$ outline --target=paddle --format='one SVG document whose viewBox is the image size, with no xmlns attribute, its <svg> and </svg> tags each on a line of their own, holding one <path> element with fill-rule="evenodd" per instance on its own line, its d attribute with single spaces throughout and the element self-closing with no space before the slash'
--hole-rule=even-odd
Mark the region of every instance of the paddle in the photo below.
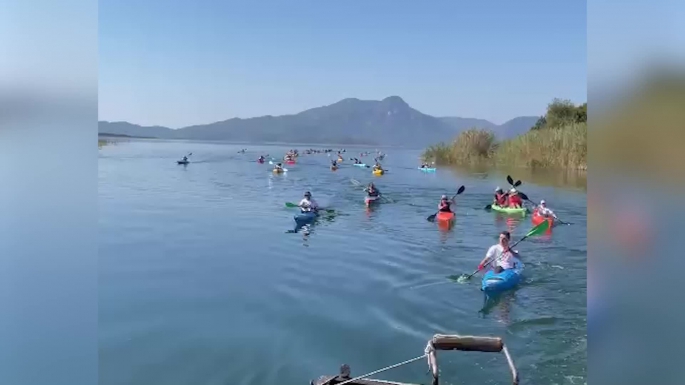
<svg viewBox="0 0 685 385">
<path fill-rule="evenodd" d="M 521 185 L 522 184 L 521 180 L 517 180 L 515 183 L 511 177 L 512 176 L 507 175 L 507 179 L 508 183 L 514 187 L 517 187 Z M 491 210 L 492 208 L 492 204 L 489 204 L 484 207 L 485 210 Z M 508 194 L 508 193 L 509 192 L 505 193 Z"/>
<path fill-rule="evenodd" d="M 512 245 L 509 246 L 509 249 L 512 249 L 521 242 L 528 238 L 532 236 L 541 234 L 548 230 L 549 226 L 548 221 L 545 221 L 534 227 L 523 237 Z M 480 271 L 478 268 L 473 273 L 467 276 L 462 276 L 458 278 L 457 282 L 465 282 Z M 499 256 L 499 257 L 487 262 L 484 266 L 484 268 L 491 263 L 500 259 L 503 254 Z"/>
<path fill-rule="evenodd" d="M 462 185 L 458 190 L 456 194 L 453 196 L 451 200 L 453 200 L 455 199 L 457 195 L 459 195 L 464 192 L 465 188 L 466 187 Z M 426 219 L 430 222 L 432 222 L 436 219 L 435 218 L 439 212 L 435 212 L 437 213 L 431 215 Z"/>
<path fill-rule="evenodd" d="M 299 208 L 301 207 L 297 204 L 290 202 L 285 202 L 285 206 L 289 208 Z M 329 209 L 319 208 L 318 211 L 324 211 L 327 213 L 333 213 L 336 211 L 333 209 Z"/>
</svg>

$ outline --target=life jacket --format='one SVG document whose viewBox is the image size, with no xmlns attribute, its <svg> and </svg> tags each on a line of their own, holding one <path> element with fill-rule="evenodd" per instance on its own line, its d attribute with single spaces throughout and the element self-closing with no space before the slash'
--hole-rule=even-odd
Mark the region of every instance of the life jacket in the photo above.
<svg viewBox="0 0 685 385">
<path fill-rule="evenodd" d="M 507 196 L 503 193 L 496 193 L 495 196 L 495 200 L 497 204 L 497 205 L 502 207 L 507 205 Z"/>
<path fill-rule="evenodd" d="M 368 196 L 371 197 L 377 197 L 379 194 L 378 190 L 374 189 L 369 189 L 368 192 Z"/>
<path fill-rule="evenodd" d="M 512 207 L 518 206 L 522 206 L 522 202 L 523 203 L 521 199 L 518 195 L 513 195 L 509 197 L 509 206 Z"/>
<path fill-rule="evenodd" d="M 442 212 L 451 212 L 451 202 L 447 201 L 443 201 L 441 200 L 439 204 L 439 211 Z"/>
</svg>

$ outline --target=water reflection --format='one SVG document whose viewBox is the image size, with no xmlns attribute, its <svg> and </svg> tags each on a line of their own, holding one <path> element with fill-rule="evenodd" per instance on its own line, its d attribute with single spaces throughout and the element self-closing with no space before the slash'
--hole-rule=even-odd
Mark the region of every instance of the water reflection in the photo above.
<svg viewBox="0 0 685 385">
<path fill-rule="evenodd" d="M 491 178 L 496 179 L 504 179 L 507 175 L 511 175 L 514 180 L 521 180 L 525 183 L 532 183 L 537 185 L 581 190 L 587 192 L 587 172 L 582 170 L 562 170 L 540 169 L 523 168 L 505 169 L 500 168 L 495 169 L 484 166 L 452 166 L 453 172 L 462 174 L 466 173 L 481 179 L 486 179 Z"/>
</svg>

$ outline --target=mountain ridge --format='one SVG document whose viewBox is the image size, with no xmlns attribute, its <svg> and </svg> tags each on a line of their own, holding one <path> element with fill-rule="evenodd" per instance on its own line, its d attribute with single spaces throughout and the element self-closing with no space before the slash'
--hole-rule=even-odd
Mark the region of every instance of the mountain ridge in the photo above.
<svg viewBox="0 0 685 385">
<path fill-rule="evenodd" d="M 169 139 L 241 141 L 250 143 L 269 142 L 300 143 L 329 143 L 410 146 L 422 147 L 440 142 L 453 140 L 460 132 L 470 128 L 482 128 L 494 131 L 498 139 L 506 139 L 528 131 L 539 117 L 527 116 L 517 117 L 499 125 L 483 119 L 452 117 L 436 117 L 425 114 L 411 107 L 400 96 L 390 96 L 380 100 L 363 100 L 355 98 L 346 98 L 332 104 L 308 109 L 294 114 L 274 116 L 270 115 L 247 118 L 233 118 L 207 124 L 198 124 L 175 129 L 162 126 L 143 126 L 124 121 L 98 121 L 98 133 Z"/>
</svg>

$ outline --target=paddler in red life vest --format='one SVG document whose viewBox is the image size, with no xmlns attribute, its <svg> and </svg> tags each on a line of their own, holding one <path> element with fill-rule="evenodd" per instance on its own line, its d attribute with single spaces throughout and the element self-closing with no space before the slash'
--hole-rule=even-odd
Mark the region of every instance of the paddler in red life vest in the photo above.
<svg viewBox="0 0 685 385">
<path fill-rule="evenodd" d="M 494 204 L 501 207 L 507 207 L 508 203 L 507 200 L 507 196 L 503 191 L 503 189 L 498 186 L 495 191 L 495 193 L 493 203 Z"/>
<path fill-rule="evenodd" d="M 447 195 L 442 195 L 438 207 L 438 211 L 441 212 L 452 212 L 451 208 L 451 204 L 455 203 L 453 202 L 455 201 L 450 200 Z"/>
<path fill-rule="evenodd" d="M 509 192 L 509 199 L 508 197 L 509 208 L 521 208 L 523 204 L 523 202 L 518 194 L 518 191 L 514 188 L 512 188 Z"/>
</svg>

